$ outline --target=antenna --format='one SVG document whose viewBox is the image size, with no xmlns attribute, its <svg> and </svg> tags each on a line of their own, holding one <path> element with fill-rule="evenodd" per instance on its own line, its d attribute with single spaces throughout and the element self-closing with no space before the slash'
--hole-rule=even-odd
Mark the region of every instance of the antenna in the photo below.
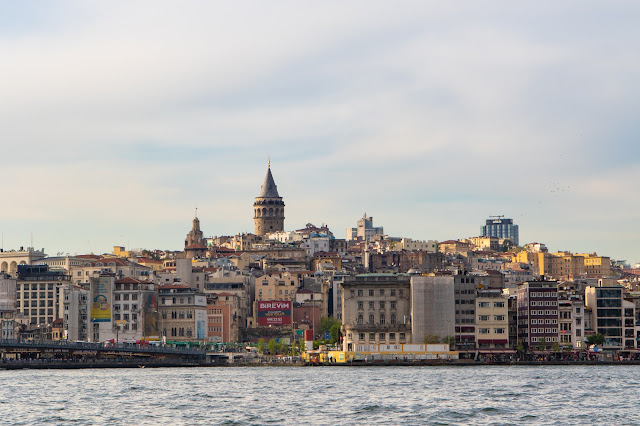
<svg viewBox="0 0 640 426">
<path fill-rule="evenodd" d="M 268 157 L 268 168 L 270 168 L 270 154 Z"/>
</svg>

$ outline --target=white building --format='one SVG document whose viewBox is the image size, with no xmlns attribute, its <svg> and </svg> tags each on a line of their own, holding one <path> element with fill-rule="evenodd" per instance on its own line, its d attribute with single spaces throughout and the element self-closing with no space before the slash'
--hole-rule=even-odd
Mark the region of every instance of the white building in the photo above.
<svg viewBox="0 0 640 426">
<path fill-rule="evenodd" d="M 44 247 L 40 252 L 29 246 L 26 250 L 21 246 L 20 249 L 7 251 L 0 249 L 0 272 L 8 273 L 14 275 L 17 273 L 17 265 L 30 265 L 47 256 L 44 252 Z"/>
</svg>

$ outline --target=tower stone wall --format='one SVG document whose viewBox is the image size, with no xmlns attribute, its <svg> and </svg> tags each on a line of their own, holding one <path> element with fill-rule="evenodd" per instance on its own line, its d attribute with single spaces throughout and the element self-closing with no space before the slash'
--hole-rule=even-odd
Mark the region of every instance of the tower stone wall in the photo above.
<svg viewBox="0 0 640 426">
<path fill-rule="evenodd" d="M 255 200 L 254 205 L 254 234 L 262 236 L 268 233 L 282 231 L 284 230 L 284 218 L 285 220 L 284 210 L 285 204 L 279 194 L 269 166 L 265 180 L 261 188 L 261 192 Z"/>
</svg>

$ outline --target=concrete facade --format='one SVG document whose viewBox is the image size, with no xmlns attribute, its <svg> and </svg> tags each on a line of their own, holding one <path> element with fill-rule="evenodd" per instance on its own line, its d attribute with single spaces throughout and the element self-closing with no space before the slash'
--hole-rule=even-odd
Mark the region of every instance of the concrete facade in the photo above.
<svg viewBox="0 0 640 426">
<path fill-rule="evenodd" d="M 454 336 L 455 332 L 454 287 L 454 280 L 452 276 L 411 276 L 411 344 L 423 344 L 426 335 L 436 335 L 440 337 Z"/>
</svg>

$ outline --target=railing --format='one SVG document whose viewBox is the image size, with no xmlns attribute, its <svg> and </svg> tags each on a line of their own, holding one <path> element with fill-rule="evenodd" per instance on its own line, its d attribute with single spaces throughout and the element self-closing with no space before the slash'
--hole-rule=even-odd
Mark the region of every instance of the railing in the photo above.
<svg viewBox="0 0 640 426">
<path fill-rule="evenodd" d="M 78 342 L 70 342 L 62 340 L 58 341 L 45 340 L 29 341 L 21 341 L 17 339 L 0 339 L 0 347 L 42 348 L 53 349 L 65 349 L 106 351 L 133 352 L 158 353 L 193 355 L 205 355 L 205 349 L 195 348 L 165 346 L 145 345 L 121 343 L 116 344 L 106 343 Z"/>
</svg>

